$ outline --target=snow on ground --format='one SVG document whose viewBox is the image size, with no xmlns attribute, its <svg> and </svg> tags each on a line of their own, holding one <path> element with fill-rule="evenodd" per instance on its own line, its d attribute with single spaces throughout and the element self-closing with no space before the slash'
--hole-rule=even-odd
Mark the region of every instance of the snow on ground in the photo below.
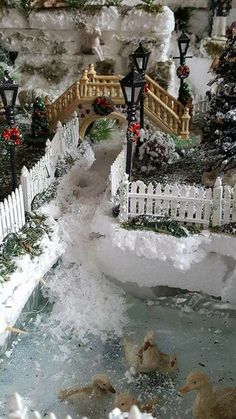
<svg viewBox="0 0 236 419">
<path fill-rule="evenodd" d="M 48 278 L 48 288 L 45 293 L 54 304 L 48 327 L 49 326 L 53 334 L 63 337 L 67 333 L 73 332 L 81 339 L 85 338 L 87 333 L 98 335 L 102 338 L 112 331 L 119 335 L 122 333 L 122 328 L 126 322 L 125 312 L 126 308 L 124 293 L 105 277 L 96 267 L 90 255 L 90 248 L 93 237 L 90 224 L 105 192 L 111 163 L 119 152 L 122 146 L 122 142 L 119 137 L 118 140 L 108 144 L 95 146 L 95 158 L 91 147 L 86 141 L 83 145 L 85 155 L 77 162 L 69 173 L 63 177 L 59 187 L 56 199 L 49 204 L 45 205 L 41 210 L 46 215 L 54 215 L 58 222 L 60 239 L 65 247 L 65 251 L 62 257 L 62 261 L 58 268 Z"/>
</svg>

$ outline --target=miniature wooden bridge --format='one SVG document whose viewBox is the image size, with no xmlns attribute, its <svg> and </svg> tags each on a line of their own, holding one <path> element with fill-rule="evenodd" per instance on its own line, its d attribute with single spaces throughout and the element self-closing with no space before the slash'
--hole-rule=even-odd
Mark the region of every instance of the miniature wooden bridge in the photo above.
<svg viewBox="0 0 236 419">
<path fill-rule="evenodd" d="M 83 121 L 80 117 L 80 137 L 83 138 L 87 128 L 95 119 L 102 118 L 94 113 L 91 106 L 97 96 L 106 96 L 110 97 L 114 105 L 118 107 L 125 104 L 119 81 L 122 77 L 117 75 L 108 76 L 97 75 L 93 65 L 91 64 L 88 70 L 84 71 L 82 77 L 64 92 L 56 101 L 51 104 L 47 103 L 47 109 L 52 128 L 58 121 L 65 122 L 78 107 L 87 106 L 91 107 L 88 117 L 83 114 Z M 148 84 L 148 89 L 147 96 L 145 100 L 145 114 L 151 122 L 165 132 L 180 136 L 186 140 L 189 136 L 189 120 L 190 122 L 189 110 L 182 105 L 177 99 L 172 96 L 164 89 L 155 82 L 148 76 L 145 77 Z M 125 115 L 118 111 L 112 113 L 107 117 L 126 121 Z"/>
</svg>

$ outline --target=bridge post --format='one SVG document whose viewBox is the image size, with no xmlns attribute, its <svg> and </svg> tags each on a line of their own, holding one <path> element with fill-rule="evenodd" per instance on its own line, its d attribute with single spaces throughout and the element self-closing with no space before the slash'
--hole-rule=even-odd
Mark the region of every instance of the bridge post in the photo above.
<svg viewBox="0 0 236 419">
<path fill-rule="evenodd" d="M 90 82 L 94 82 L 96 80 L 94 80 L 97 73 L 96 72 L 94 68 L 94 65 L 93 64 L 89 64 L 89 68 L 87 74 L 88 77 Z"/>
<path fill-rule="evenodd" d="M 186 139 L 186 141 L 189 137 L 189 122 L 191 118 L 189 114 L 189 108 L 185 107 L 184 113 L 181 118 L 182 122 L 181 130 L 180 135 L 182 139 Z"/>
<path fill-rule="evenodd" d="M 83 97 L 87 97 L 87 84 L 89 80 L 88 75 L 88 70 L 84 70 L 83 74 L 80 80 L 80 88 L 81 88 L 80 92 L 80 96 Z"/>
</svg>

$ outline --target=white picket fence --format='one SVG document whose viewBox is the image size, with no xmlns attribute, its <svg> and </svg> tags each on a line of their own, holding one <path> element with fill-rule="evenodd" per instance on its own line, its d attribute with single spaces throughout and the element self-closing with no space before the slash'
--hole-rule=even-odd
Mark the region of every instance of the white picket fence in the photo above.
<svg viewBox="0 0 236 419">
<path fill-rule="evenodd" d="M 46 415 L 42 415 L 37 411 L 35 411 L 28 413 L 27 409 L 24 404 L 23 400 L 18 393 L 14 393 L 13 395 L 9 397 L 8 404 L 8 419 L 42 419 Z M 128 414 L 124 414 L 117 408 L 113 410 L 113 411 L 109 413 L 109 419 L 155 419 L 149 414 L 142 414 L 137 406 L 133 406 Z M 54 413 L 49 413 L 46 418 L 53 419 L 58 419 Z M 72 419 L 70 415 L 66 415 L 65 419 Z M 84 419 L 86 418 L 81 418 Z"/>
<path fill-rule="evenodd" d="M 125 152 L 126 151 L 122 150 L 117 157 L 113 163 L 111 167 L 111 173 L 110 177 L 111 183 L 111 191 L 112 197 L 115 197 L 117 191 L 119 187 L 123 177 L 125 169 Z"/>
<path fill-rule="evenodd" d="M 159 183 L 155 185 L 151 183 L 145 185 L 142 181 L 128 182 L 124 181 L 124 173 L 117 169 L 122 167 L 121 159 L 125 156 L 120 153 L 115 161 L 111 171 L 112 197 L 113 203 L 117 201 L 117 190 L 122 190 L 121 204 L 122 210 L 122 217 L 126 219 L 140 215 L 148 215 L 156 217 L 168 217 L 179 222 L 197 225 L 201 225 L 207 227 L 211 224 L 214 226 L 220 226 L 232 222 L 236 222 L 236 187 L 222 186 L 221 178 L 217 178 L 214 188 L 209 188 L 190 186 L 178 184 L 166 185 L 164 186 Z"/>
<path fill-rule="evenodd" d="M 56 132 L 52 140 L 47 142 L 44 156 L 39 160 L 33 168 L 29 170 L 25 167 L 22 168 L 20 186 L 0 204 L 0 244 L 9 233 L 13 233 L 19 231 L 21 227 L 25 224 L 25 212 L 31 210 L 31 204 L 35 196 L 39 193 L 43 192 L 54 180 L 55 169 L 60 156 L 62 157 L 68 152 L 76 148 L 78 144 L 79 134 L 79 122 L 76 112 L 70 121 L 63 126 L 59 121 Z"/>
</svg>

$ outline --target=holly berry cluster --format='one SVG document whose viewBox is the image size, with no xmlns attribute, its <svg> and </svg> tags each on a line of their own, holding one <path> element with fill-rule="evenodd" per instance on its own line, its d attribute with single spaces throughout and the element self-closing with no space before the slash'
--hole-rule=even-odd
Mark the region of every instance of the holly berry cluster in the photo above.
<svg viewBox="0 0 236 419">
<path fill-rule="evenodd" d="M 22 136 L 20 131 L 18 127 L 11 127 L 13 128 L 9 128 L 4 131 L 1 136 L 1 141 L 5 142 L 11 145 L 15 145 L 17 146 L 22 144 Z"/>
<path fill-rule="evenodd" d="M 114 106 L 111 101 L 109 97 L 104 96 L 100 96 L 96 98 L 93 104 L 94 112 L 99 115 L 101 116 L 105 116 L 109 114 L 114 111 Z"/>
<path fill-rule="evenodd" d="M 141 135 L 140 130 L 140 124 L 136 122 L 134 122 L 130 124 L 128 128 L 128 139 L 133 142 L 135 143 L 137 142 Z"/>
<path fill-rule="evenodd" d="M 177 69 L 176 73 L 178 78 L 183 79 L 187 78 L 189 76 L 190 72 L 190 68 L 186 65 L 180 65 Z"/>
</svg>

